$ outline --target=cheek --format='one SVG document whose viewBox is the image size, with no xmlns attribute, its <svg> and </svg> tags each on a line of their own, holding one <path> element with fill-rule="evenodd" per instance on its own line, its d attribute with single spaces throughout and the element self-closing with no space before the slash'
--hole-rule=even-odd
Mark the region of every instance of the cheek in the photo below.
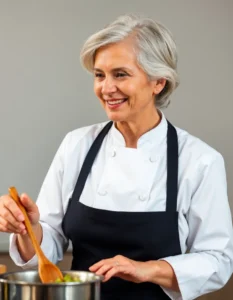
<svg viewBox="0 0 233 300">
<path fill-rule="evenodd" d="M 122 94 L 123 93 L 129 97 L 134 97 L 136 93 L 137 88 L 136 90 L 135 85 L 131 84 L 127 84 L 129 85 L 125 85 L 118 88 L 121 90 Z"/>
<path fill-rule="evenodd" d="M 132 84 L 132 85 L 127 86 L 126 90 L 125 88 L 125 92 L 131 99 L 131 101 L 135 101 L 138 98 L 140 98 L 141 90 L 136 86 Z"/>
<path fill-rule="evenodd" d="M 100 84 L 94 83 L 94 92 L 97 97 L 101 97 L 101 89 Z"/>
<path fill-rule="evenodd" d="M 124 86 L 124 90 L 129 96 L 136 97 L 136 98 L 139 97 L 148 89 L 148 85 L 143 80 L 139 81 L 140 80 L 134 80 L 136 81 L 126 82 L 128 83 Z"/>
</svg>

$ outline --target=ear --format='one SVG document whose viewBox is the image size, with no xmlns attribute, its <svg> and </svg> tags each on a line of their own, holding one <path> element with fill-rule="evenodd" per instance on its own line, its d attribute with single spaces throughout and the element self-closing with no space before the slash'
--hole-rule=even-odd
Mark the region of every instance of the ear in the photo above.
<svg viewBox="0 0 233 300">
<path fill-rule="evenodd" d="M 164 78 L 160 78 L 162 79 L 155 80 L 154 83 L 153 94 L 156 95 L 157 95 L 162 91 L 166 84 L 167 80 Z"/>
</svg>

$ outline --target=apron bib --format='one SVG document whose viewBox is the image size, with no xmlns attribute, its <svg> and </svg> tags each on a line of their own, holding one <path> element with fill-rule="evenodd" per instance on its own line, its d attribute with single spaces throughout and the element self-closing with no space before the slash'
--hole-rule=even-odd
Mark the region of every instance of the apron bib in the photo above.
<svg viewBox="0 0 233 300">
<path fill-rule="evenodd" d="M 103 141 L 113 123 L 109 122 L 102 130 L 93 143 L 85 159 L 78 178 L 74 191 L 63 220 L 62 227 L 65 235 L 71 240 L 73 248 L 73 253 L 72 270 L 83 270 L 88 271 L 89 267 L 100 260 L 113 257 L 119 254 L 137 261 L 142 261 L 157 260 L 164 257 L 177 255 L 181 254 L 178 227 L 177 197 L 178 187 L 178 145 L 176 129 L 168 122 L 167 141 L 167 188 L 166 211 L 129 212 L 119 211 L 111 211 L 89 207 L 79 202 L 86 180 Z M 134 283 L 117 278 L 112 278 L 107 282 L 101 284 L 101 300 L 166 300 L 170 299 L 159 285 L 151 283 Z"/>
</svg>

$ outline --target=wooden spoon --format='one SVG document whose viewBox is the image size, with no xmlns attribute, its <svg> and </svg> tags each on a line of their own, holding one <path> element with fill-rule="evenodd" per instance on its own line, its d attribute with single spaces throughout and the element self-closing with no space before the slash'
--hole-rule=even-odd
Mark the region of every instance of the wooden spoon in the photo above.
<svg viewBox="0 0 233 300">
<path fill-rule="evenodd" d="M 6 265 L 0 264 L 0 274 L 6 273 L 7 268 Z"/>
<path fill-rule="evenodd" d="M 33 231 L 32 226 L 29 219 L 26 211 L 23 205 L 21 204 L 19 196 L 17 191 L 15 187 L 10 187 L 9 189 L 9 193 L 12 199 L 16 202 L 23 214 L 25 218 L 24 222 L 29 236 L 31 240 L 36 253 L 38 257 L 38 269 L 40 278 L 43 284 L 44 283 L 54 283 L 59 277 L 62 281 L 63 277 L 62 273 L 58 267 L 47 259 L 42 250 L 39 244 Z"/>
</svg>

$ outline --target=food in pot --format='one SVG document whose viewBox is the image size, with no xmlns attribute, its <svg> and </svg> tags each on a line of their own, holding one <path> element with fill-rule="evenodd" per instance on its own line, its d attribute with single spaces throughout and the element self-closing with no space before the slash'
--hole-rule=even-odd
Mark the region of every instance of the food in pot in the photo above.
<svg viewBox="0 0 233 300">
<path fill-rule="evenodd" d="M 62 281 L 60 278 L 56 279 L 55 283 L 59 283 L 70 282 L 81 282 L 79 283 L 83 282 L 80 278 L 80 277 L 76 275 L 77 276 L 71 276 L 70 274 L 66 274 L 63 278 Z"/>
</svg>

